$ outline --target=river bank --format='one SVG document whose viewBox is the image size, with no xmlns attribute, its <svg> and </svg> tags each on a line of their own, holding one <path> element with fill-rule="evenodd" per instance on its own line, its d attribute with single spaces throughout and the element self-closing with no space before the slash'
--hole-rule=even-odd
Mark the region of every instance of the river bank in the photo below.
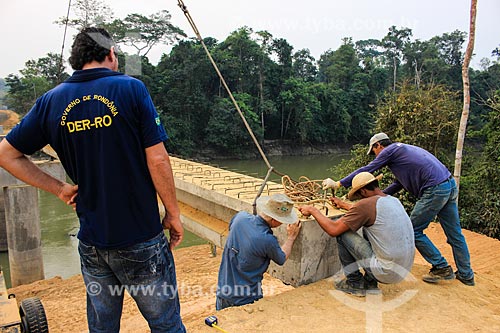
<svg viewBox="0 0 500 333">
<path fill-rule="evenodd" d="M 348 154 L 355 143 L 335 144 L 299 144 L 288 141 L 276 140 L 266 140 L 262 143 L 259 143 L 267 158 L 268 157 L 295 156 L 333 155 L 344 155 Z M 246 152 L 238 156 L 223 154 L 214 150 L 209 147 L 204 147 L 195 152 L 193 156 L 187 157 L 178 156 L 182 158 L 193 159 L 202 162 L 210 162 L 216 160 L 223 160 L 240 159 L 245 160 L 258 159 L 262 158 L 257 148 L 253 147 Z"/>
</svg>

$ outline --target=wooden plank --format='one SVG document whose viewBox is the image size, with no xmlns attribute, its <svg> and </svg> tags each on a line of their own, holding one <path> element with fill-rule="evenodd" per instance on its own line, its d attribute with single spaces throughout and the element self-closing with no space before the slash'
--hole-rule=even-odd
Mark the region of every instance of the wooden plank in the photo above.
<svg viewBox="0 0 500 333">
<path fill-rule="evenodd" d="M 12 298 L 13 299 L 0 299 L 0 326 L 6 327 L 20 324 L 20 317 L 16 299 Z"/>
<path fill-rule="evenodd" d="M 6 327 L 14 325 L 20 324 L 20 317 L 17 302 L 15 298 L 9 299 L 4 277 L 2 271 L 0 271 L 0 327 Z"/>
</svg>

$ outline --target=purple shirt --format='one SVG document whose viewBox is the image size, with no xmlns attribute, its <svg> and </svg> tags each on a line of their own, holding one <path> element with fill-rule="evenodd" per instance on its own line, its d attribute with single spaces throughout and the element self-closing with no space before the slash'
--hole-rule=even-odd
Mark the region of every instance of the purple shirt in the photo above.
<svg viewBox="0 0 500 333">
<path fill-rule="evenodd" d="M 432 154 L 422 148 L 407 144 L 399 143 L 394 143 L 384 148 L 374 160 L 367 165 L 356 170 L 346 177 L 339 181 L 345 187 L 351 187 L 354 176 L 361 172 L 368 172 L 372 173 L 386 166 L 389 168 L 396 178 L 396 181 L 384 190 L 384 193 L 392 195 L 403 188 L 405 189 L 417 198 L 421 197 L 425 189 L 439 184 L 448 179 L 451 175 L 448 169 Z"/>
</svg>

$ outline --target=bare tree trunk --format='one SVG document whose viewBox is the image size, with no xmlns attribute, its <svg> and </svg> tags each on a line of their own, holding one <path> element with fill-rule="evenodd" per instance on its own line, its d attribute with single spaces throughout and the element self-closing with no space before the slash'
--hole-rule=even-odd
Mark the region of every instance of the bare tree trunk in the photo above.
<svg viewBox="0 0 500 333">
<path fill-rule="evenodd" d="M 396 89 L 396 83 L 397 71 L 397 67 L 396 58 L 394 55 L 393 62 L 393 91 L 397 90 Z"/>
<path fill-rule="evenodd" d="M 282 141 L 283 141 L 284 135 L 284 103 L 282 103 L 281 108 L 281 134 L 280 136 Z"/>
<path fill-rule="evenodd" d="M 473 53 L 475 38 L 475 30 L 476 16 L 477 0 L 471 0 L 469 41 L 467 47 L 462 68 L 463 90 L 463 109 L 461 117 L 457 140 L 454 175 L 457 185 L 459 189 L 461 172 L 463 147 L 470 107 L 470 93 L 469 70 L 470 61 Z"/>
<path fill-rule="evenodd" d="M 264 141 L 265 133 L 264 112 L 264 92 L 263 83 L 264 79 L 262 71 L 262 67 L 260 68 L 259 69 L 259 87 L 260 101 L 261 121 L 261 125 L 263 132 L 263 139 Z"/>
<path fill-rule="evenodd" d="M 415 76 L 415 83 L 418 90 L 420 88 L 421 76 L 421 70 L 418 69 L 418 64 L 417 60 L 414 60 Z"/>
</svg>

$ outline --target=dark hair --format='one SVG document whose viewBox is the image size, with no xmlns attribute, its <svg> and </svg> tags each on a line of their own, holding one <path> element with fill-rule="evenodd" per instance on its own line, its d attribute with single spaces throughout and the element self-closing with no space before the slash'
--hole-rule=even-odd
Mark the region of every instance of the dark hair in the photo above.
<svg viewBox="0 0 500 333">
<path fill-rule="evenodd" d="M 375 179 L 375 180 L 369 183 L 363 187 L 364 189 L 373 191 L 374 190 L 379 187 L 379 183 L 377 179 Z"/>
<path fill-rule="evenodd" d="M 378 145 L 379 144 L 384 147 L 386 147 L 393 143 L 390 139 L 385 139 L 378 141 Z"/>
<path fill-rule="evenodd" d="M 74 70 L 81 70 L 84 65 L 93 61 L 102 62 L 109 53 L 111 48 L 115 44 L 109 33 L 103 28 L 88 27 L 80 31 L 75 38 L 71 50 L 71 55 L 69 58 L 69 62 Z"/>
</svg>

